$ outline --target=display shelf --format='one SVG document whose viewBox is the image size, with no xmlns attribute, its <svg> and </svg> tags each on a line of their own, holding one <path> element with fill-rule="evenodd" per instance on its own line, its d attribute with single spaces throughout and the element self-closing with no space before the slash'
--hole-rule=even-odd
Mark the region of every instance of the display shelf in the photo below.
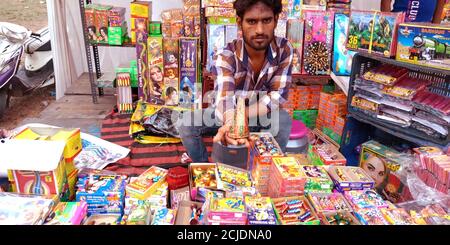
<svg viewBox="0 0 450 245">
<path fill-rule="evenodd" d="M 447 140 L 441 140 L 433 138 L 426 134 L 420 131 L 410 128 L 406 129 L 411 133 L 406 133 L 404 128 L 388 123 L 385 123 L 368 117 L 362 113 L 353 110 L 349 111 L 350 115 L 357 120 L 361 122 L 369 124 L 383 131 L 413 143 L 423 146 L 433 146 L 443 148 L 449 148 L 450 144 Z"/>
<path fill-rule="evenodd" d="M 350 76 L 338 76 L 334 73 L 332 72 L 330 75 L 332 80 L 338 85 L 345 94 L 346 95 L 348 96 L 349 86 L 350 80 Z"/>
<path fill-rule="evenodd" d="M 450 135 L 443 139 L 434 138 L 425 133 L 410 127 L 405 128 L 379 120 L 355 109 L 350 105 L 355 92 L 353 88 L 354 81 L 356 79 L 367 71 L 383 63 L 386 63 L 405 68 L 409 70 L 409 76 L 421 79 L 429 80 L 431 84 L 429 88 L 432 92 L 446 96 L 449 96 L 450 92 L 450 72 L 445 70 L 419 66 L 381 57 L 375 56 L 365 53 L 357 53 L 353 59 L 352 72 L 349 83 L 348 100 L 347 102 L 349 114 L 357 120 L 371 125 L 383 131 L 419 145 L 427 146 L 448 147 L 450 144 Z"/>
<path fill-rule="evenodd" d="M 135 44 L 129 43 L 124 43 L 121 45 L 112 45 L 105 43 L 90 43 L 90 46 L 107 47 L 120 47 L 118 48 L 125 47 L 135 48 Z"/>
</svg>

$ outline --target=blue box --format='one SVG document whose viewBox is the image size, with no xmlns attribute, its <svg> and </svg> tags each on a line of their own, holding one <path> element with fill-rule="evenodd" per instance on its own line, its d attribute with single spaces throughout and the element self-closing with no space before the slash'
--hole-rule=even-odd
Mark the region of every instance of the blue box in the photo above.
<svg viewBox="0 0 450 245">
<path fill-rule="evenodd" d="M 348 33 L 349 17 L 344 14 L 336 14 L 335 17 L 334 34 L 335 32 L 334 39 L 334 48 L 333 61 L 332 65 L 333 71 L 336 75 L 349 76 L 351 72 L 353 56 L 357 53 L 346 48 L 347 37 Z"/>
</svg>

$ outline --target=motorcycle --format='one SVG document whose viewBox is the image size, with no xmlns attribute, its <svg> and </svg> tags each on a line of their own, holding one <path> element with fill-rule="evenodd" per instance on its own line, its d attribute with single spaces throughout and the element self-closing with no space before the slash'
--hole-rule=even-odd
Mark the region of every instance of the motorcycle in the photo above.
<svg viewBox="0 0 450 245">
<path fill-rule="evenodd" d="M 23 96 L 28 94 L 36 89 L 48 86 L 54 83 L 54 75 L 52 54 L 51 49 L 50 34 L 47 26 L 35 33 L 22 26 L 5 22 L 0 22 L 0 119 L 9 106 L 11 96 Z M 22 55 L 25 54 L 24 61 L 24 65 L 21 66 Z"/>
</svg>

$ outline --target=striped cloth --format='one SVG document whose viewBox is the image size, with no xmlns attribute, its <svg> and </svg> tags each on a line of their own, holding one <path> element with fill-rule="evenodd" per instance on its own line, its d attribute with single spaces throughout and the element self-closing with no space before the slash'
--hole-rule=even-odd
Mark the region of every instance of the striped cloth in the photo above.
<svg viewBox="0 0 450 245">
<path fill-rule="evenodd" d="M 114 163 L 107 166 L 106 170 L 114 171 L 120 174 L 133 175 L 139 175 L 150 167 L 155 165 L 164 168 L 169 168 L 177 166 L 186 166 L 187 164 L 181 162 L 181 157 L 186 151 L 182 143 L 172 144 L 142 144 L 135 142 L 129 134 L 130 119 L 132 115 L 120 114 L 113 111 L 102 120 L 101 138 L 108 141 L 130 149 L 130 153 L 129 156 Z M 205 145 L 209 154 L 211 154 L 212 148 L 212 137 L 204 137 Z"/>
</svg>

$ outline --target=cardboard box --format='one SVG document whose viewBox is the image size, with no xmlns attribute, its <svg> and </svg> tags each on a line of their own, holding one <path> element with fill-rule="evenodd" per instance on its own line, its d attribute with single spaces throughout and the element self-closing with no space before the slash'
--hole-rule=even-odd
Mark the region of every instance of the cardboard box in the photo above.
<svg viewBox="0 0 450 245">
<path fill-rule="evenodd" d="M 373 179 L 360 167 L 341 166 L 329 166 L 328 172 L 333 180 L 335 184 L 335 188 L 339 191 L 343 192 L 344 191 L 357 190 L 370 189 L 374 188 L 375 183 Z"/>
<path fill-rule="evenodd" d="M 398 152 L 393 149 L 372 140 L 363 144 L 360 156 L 360 161 L 359 166 L 376 182 L 374 187 L 380 195 L 393 203 L 403 202 L 408 200 L 411 196 L 407 185 L 405 185 L 406 181 L 404 176 L 400 176 L 398 172 L 403 166 L 405 164 L 409 163 L 410 159 L 404 157 Z"/>
<path fill-rule="evenodd" d="M 52 141 L 22 140 L 12 139 L 1 144 L 0 151 L 0 166 L 4 171 L 8 170 L 8 174 L 9 180 L 13 182 L 14 191 L 23 194 L 40 194 L 46 195 L 55 194 L 60 195 L 61 200 L 65 201 L 68 197 L 68 190 L 67 179 L 65 169 L 65 162 L 63 153 L 66 144 L 62 141 Z"/>
<path fill-rule="evenodd" d="M 189 172 L 189 185 L 191 200 L 199 201 L 204 202 L 205 200 L 205 196 L 202 196 L 204 189 L 211 190 L 213 191 L 218 190 L 217 181 L 217 175 L 218 177 L 217 171 L 216 164 L 210 163 L 191 163 L 188 168 Z"/>
<path fill-rule="evenodd" d="M 192 207 L 194 206 L 197 210 L 200 209 L 200 211 L 203 204 L 204 203 L 199 202 L 195 202 L 187 200 L 181 200 L 178 206 L 176 221 L 175 220 L 175 225 L 191 225 L 191 223 L 193 216 L 193 212 Z"/>
<path fill-rule="evenodd" d="M 163 97 L 165 101 L 165 105 L 177 105 L 179 102 L 179 56 L 179 40 L 176 38 L 164 38 L 163 41 L 164 66 L 164 76 Z"/>
<path fill-rule="evenodd" d="M 149 73 L 148 68 L 148 54 L 147 50 L 148 44 L 148 20 L 144 18 L 135 18 L 136 34 L 137 39 L 136 40 L 137 65 L 138 79 L 138 96 L 140 100 L 145 102 L 149 100 L 149 94 L 148 89 L 150 81 Z"/>
<path fill-rule="evenodd" d="M 144 19 L 148 22 L 152 20 L 152 2 L 144 1 L 135 1 L 130 4 L 131 25 L 131 35 L 132 43 L 136 43 L 136 30 L 135 19 L 138 18 Z"/>
<path fill-rule="evenodd" d="M 277 217 L 279 224 L 284 225 L 319 225 L 320 221 L 317 215 L 312 206 L 308 200 L 305 196 L 295 196 L 291 197 L 273 198 L 272 199 L 272 204 L 274 208 L 275 213 Z M 303 202 L 303 203 L 310 212 L 311 218 L 310 220 L 305 222 L 301 222 L 300 220 L 296 220 L 289 222 L 288 222 L 282 218 L 282 214 L 280 209 L 278 207 L 277 209 L 277 204 L 285 202 L 293 201 L 295 200 L 299 200 Z"/>
<path fill-rule="evenodd" d="M 167 174 L 168 170 L 164 169 L 154 166 L 152 166 L 143 173 L 136 179 L 128 184 L 126 187 L 127 194 L 135 197 L 141 200 L 147 199 L 156 189 L 160 187 L 163 182 L 164 184 Z"/>
<path fill-rule="evenodd" d="M 318 75 L 329 75 L 331 71 L 331 59 L 333 44 L 333 34 L 334 12 L 328 11 L 304 11 L 305 26 L 304 37 L 303 61 L 302 72 L 303 74 Z"/>
<path fill-rule="evenodd" d="M 19 140 L 23 139 L 28 140 L 40 140 L 57 141 L 61 141 L 65 142 L 65 145 L 63 155 L 67 162 L 72 162 L 75 157 L 81 152 L 82 148 L 81 137 L 79 128 L 61 128 L 39 127 L 27 127 L 16 135 L 14 138 Z"/>
<path fill-rule="evenodd" d="M 117 175 L 109 175 L 89 173 L 80 173 L 77 183 L 76 201 L 86 201 L 88 205 L 88 215 L 97 214 L 102 214 L 106 213 L 111 214 L 123 214 L 125 192 L 125 188 L 127 176 Z"/>
<path fill-rule="evenodd" d="M 375 54 L 381 56 L 388 57 L 395 56 L 397 43 L 396 41 L 398 24 L 403 22 L 405 18 L 405 13 L 403 12 L 396 13 L 372 11 L 352 11 L 350 16 L 349 29 L 346 47 L 351 50 L 358 51 L 362 51 Z"/>
<path fill-rule="evenodd" d="M 335 74 L 341 76 L 349 76 L 351 72 L 353 56 L 357 53 L 346 49 L 346 44 L 348 33 L 349 18 L 348 15 L 342 14 L 335 14 L 334 35 L 334 50 L 332 67 Z"/>
<path fill-rule="evenodd" d="M 201 95 L 201 90 L 197 91 L 197 83 L 199 80 L 199 51 L 199 38 L 181 38 L 180 41 L 180 106 L 187 108 L 193 108 L 195 101 L 199 94 Z M 201 106 L 201 100 L 200 103 Z"/>
<path fill-rule="evenodd" d="M 119 46 L 123 44 L 125 37 L 127 34 L 127 29 L 126 22 L 123 22 L 125 23 L 121 26 L 118 26 L 108 27 L 108 36 L 109 36 L 108 40 L 108 44 L 111 45 L 119 45 Z"/>
<path fill-rule="evenodd" d="M 441 69 L 450 70 L 450 26 L 435 25 L 431 25 L 428 23 L 405 23 L 399 25 L 398 34 L 398 40 L 396 60 L 419 65 L 437 68 Z"/>
<path fill-rule="evenodd" d="M 97 37 L 97 42 L 100 43 L 108 43 L 108 32 L 109 20 L 108 18 L 109 12 L 112 8 L 112 6 L 100 5 L 96 5 L 95 8 L 95 24 L 97 32 L 96 31 Z"/>
<path fill-rule="evenodd" d="M 164 68 L 163 43 L 163 39 L 161 35 L 157 35 L 153 36 L 151 34 L 148 38 L 148 45 L 147 43 L 148 51 L 148 66 L 149 78 L 148 97 L 147 102 L 161 105 L 165 103 L 162 97 L 163 92 L 164 80 Z"/>
<path fill-rule="evenodd" d="M 85 7 L 85 18 L 89 41 L 92 43 L 96 43 L 97 41 L 97 32 L 95 20 L 95 9 L 93 4 L 87 4 Z"/>
<path fill-rule="evenodd" d="M 302 70 L 303 48 L 303 42 L 304 24 L 304 20 L 298 19 L 290 19 L 287 23 L 287 38 L 290 42 L 293 48 L 295 49 L 292 64 L 292 74 L 300 74 Z"/>
</svg>

